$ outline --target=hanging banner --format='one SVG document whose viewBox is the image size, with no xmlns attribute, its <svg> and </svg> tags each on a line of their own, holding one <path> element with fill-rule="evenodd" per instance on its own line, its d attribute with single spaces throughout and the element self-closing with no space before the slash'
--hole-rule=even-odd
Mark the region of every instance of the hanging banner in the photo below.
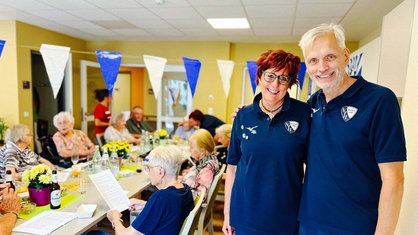
<svg viewBox="0 0 418 235">
<path fill-rule="evenodd" d="M 256 74 L 257 72 L 257 68 L 256 61 L 247 61 L 247 66 L 249 75 L 252 88 L 254 94 L 256 90 L 256 80 L 257 76 Z"/>
<path fill-rule="evenodd" d="M 122 56 L 120 52 L 113 52 L 101 50 L 96 50 L 95 52 L 99 63 L 102 74 L 104 80 L 110 96 L 112 97 L 113 93 L 114 86 L 116 82 L 117 77 L 119 73 L 120 63 L 121 65 Z"/>
<path fill-rule="evenodd" d="M 177 99 L 179 98 L 180 90 L 179 88 L 173 87 L 169 87 L 168 90 L 169 88 L 170 95 L 172 102 L 172 103 L 174 107 L 177 103 Z"/>
<path fill-rule="evenodd" d="M 223 84 L 224 90 L 226 97 L 227 98 L 228 98 L 230 87 L 230 82 L 232 74 L 234 67 L 234 62 L 229 60 L 217 60 L 218 66 Z"/>
<path fill-rule="evenodd" d="M 299 82 L 300 86 L 301 91 L 303 87 L 303 84 L 306 72 L 306 66 L 305 62 L 301 62 L 300 65 L 300 69 L 298 75 Z"/>
<path fill-rule="evenodd" d="M 0 58 L 2 53 L 5 43 L 7 42 L 4 40 L 0 40 Z"/>
<path fill-rule="evenodd" d="M 196 87 L 200 71 L 201 66 L 201 62 L 200 61 L 196 59 L 192 59 L 184 57 L 182 57 L 186 71 L 186 75 L 188 80 L 192 95 L 192 99 L 194 96 Z"/>
<path fill-rule="evenodd" d="M 163 75 L 165 65 L 167 61 L 167 59 L 159 57 L 144 55 L 143 57 L 149 76 L 150 81 L 154 92 L 155 99 L 157 99 L 161 88 L 162 77 Z"/>
<path fill-rule="evenodd" d="M 42 44 L 40 50 L 46 69 L 51 86 L 53 91 L 54 99 L 55 99 L 60 89 L 64 76 L 64 71 L 69 57 L 70 49 L 71 48 L 67 47 L 45 44 Z"/>
</svg>

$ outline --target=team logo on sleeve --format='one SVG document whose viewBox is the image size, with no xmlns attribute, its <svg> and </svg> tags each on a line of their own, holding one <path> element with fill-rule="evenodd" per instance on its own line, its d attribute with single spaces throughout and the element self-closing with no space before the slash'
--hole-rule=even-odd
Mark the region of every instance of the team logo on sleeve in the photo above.
<svg viewBox="0 0 418 235">
<path fill-rule="evenodd" d="M 285 124 L 284 124 L 287 131 L 292 134 L 293 133 L 298 129 L 299 125 L 300 124 L 296 121 L 286 121 Z"/>
<path fill-rule="evenodd" d="M 347 122 L 353 118 L 356 114 L 358 110 L 356 107 L 350 106 L 343 106 L 341 109 L 341 115 L 344 121 Z"/>
</svg>

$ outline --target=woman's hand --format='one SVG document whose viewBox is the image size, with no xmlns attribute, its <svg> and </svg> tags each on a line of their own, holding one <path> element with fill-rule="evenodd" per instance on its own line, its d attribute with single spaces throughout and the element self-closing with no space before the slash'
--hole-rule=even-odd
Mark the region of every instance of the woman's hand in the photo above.
<svg viewBox="0 0 418 235">
<path fill-rule="evenodd" d="M 115 210 L 110 210 L 107 212 L 107 216 L 108 220 L 112 222 L 113 221 L 117 220 L 122 217 L 122 215 L 119 211 Z"/>
<path fill-rule="evenodd" d="M 2 214 L 12 212 L 16 212 L 14 213 L 18 214 L 20 210 L 20 204 L 21 200 L 16 191 L 15 191 L 11 188 L 3 188 L 2 193 L 2 200 L 0 204 L 0 213 Z"/>
<path fill-rule="evenodd" d="M 130 198 L 130 203 L 128 207 L 129 210 L 134 211 L 139 211 L 143 209 L 145 207 L 146 201 L 133 198 L 131 200 Z"/>
</svg>

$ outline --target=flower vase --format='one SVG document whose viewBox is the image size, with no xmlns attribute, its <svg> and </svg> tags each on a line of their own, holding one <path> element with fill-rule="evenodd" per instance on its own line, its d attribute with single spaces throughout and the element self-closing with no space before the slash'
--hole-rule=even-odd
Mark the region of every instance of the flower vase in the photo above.
<svg viewBox="0 0 418 235">
<path fill-rule="evenodd" d="M 50 188 L 48 187 L 44 187 L 46 188 L 39 189 L 39 190 L 35 188 L 28 188 L 29 195 L 30 199 L 30 201 L 34 202 L 37 206 L 44 206 L 49 204 L 50 202 Z"/>
<path fill-rule="evenodd" d="M 167 139 L 163 138 L 165 139 L 160 139 L 159 143 L 162 147 L 163 146 L 167 145 Z"/>
</svg>

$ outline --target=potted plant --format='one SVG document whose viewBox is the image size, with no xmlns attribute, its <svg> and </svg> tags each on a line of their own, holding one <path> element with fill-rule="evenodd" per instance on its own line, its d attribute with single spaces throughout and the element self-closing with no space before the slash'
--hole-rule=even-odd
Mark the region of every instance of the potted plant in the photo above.
<svg viewBox="0 0 418 235">
<path fill-rule="evenodd" d="M 35 203 L 38 206 L 43 206 L 49 204 L 50 198 L 50 187 L 52 183 L 52 171 L 46 164 L 40 164 L 33 167 L 29 170 L 24 171 L 22 175 L 22 182 L 28 186 L 29 196 L 31 201 Z"/>
<path fill-rule="evenodd" d="M 124 158 L 127 158 L 128 153 L 131 152 L 130 145 L 127 141 L 113 141 L 102 146 L 102 149 L 107 148 L 109 153 L 112 151 L 113 151 L 113 147 L 115 146 L 116 151 L 118 155 Z"/>
<path fill-rule="evenodd" d="M 1 118 L 0 116 L 0 145 L 3 145 L 4 143 L 4 134 L 6 130 L 9 127 L 7 126 L 6 126 L 4 118 Z"/>
</svg>

